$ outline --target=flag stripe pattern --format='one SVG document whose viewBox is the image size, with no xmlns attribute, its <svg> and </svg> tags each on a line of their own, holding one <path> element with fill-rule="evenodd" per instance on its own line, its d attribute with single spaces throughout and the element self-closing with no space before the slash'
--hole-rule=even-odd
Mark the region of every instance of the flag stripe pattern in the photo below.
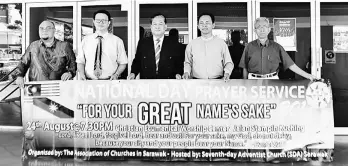
<svg viewBox="0 0 348 166">
<path fill-rule="evenodd" d="M 38 84 L 26 84 L 25 86 L 23 100 L 24 103 L 33 103 L 33 99 L 39 97 L 44 97 L 59 96 L 60 94 L 60 86 L 58 82 L 56 83 Z"/>
<path fill-rule="evenodd" d="M 48 98 L 34 98 L 33 101 L 34 106 L 36 106 L 50 113 L 59 118 L 74 118 L 74 111 L 52 100 Z"/>
<path fill-rule="evenodd" d="M 54 83 L 50 84 L 42 84 L 41 87 L 41 96 L 59 96 L 60 94 L 60 88 L 59 83 Z"/>
</svg>

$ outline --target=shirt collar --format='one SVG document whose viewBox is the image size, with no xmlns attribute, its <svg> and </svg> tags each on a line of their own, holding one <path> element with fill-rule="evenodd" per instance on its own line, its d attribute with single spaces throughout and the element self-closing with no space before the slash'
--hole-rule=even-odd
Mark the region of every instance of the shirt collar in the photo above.
<svg viewBox="0 0 348 166">
<path fill-rule="evenodd" d="M 46 46 L 43 40 L 41 39 L 40 38 L 40 43 L 42 46 L 55 48 L 56 46 L 57 39 L 55 38 L 54 37 L 53 42 L 51 46 Z"/>
<path fill-rule="evenodd" d="M 210 41 L 211 40 L 216 36 L 212 35 L 211 37 L 207 38 L 205 38 L 201 36 L 201 39 L 204 41 Z"/>
<path fill-rule="evenodd" d="M 265 46 L 268 47 L 269 45 L 269 40 L 267 39 L 265 43 Z M 258 46 L 261 47 L 261 43 L 259 39 L 257 39 Z"/>
<path fill-rule="evenodd" d="M 164 38 L 164 35 L 158 39 L 160 39 L 160 42 L 162 42 Z M 153 41 L 156 42 L 156 41 L 158 38 L 157 39 L 154 35 L 153 37 Z"/>
<path fill-rule="evenodd" d="M 102 35 L 97 34 L 99 33 L 94 33 L 94 38 L 98 38 L 96 37 L 101 36 L 104 38 L 106 38 L 109 34 L 110 33 L 106 33 Z"/>
</svg>

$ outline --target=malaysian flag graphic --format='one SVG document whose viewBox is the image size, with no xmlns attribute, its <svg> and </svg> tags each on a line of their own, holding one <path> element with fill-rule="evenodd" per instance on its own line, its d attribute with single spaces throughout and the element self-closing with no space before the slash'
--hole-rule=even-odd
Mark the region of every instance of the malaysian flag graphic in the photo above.
<svg viewBox="0 0 348 166">
<path fill-rule="evenodd" d="M 41 108 L 41 109 L 50 113 L 59 118 L 74 118 L 74 111 L 52 100 L 48 98 L 44 97 L 42 98 L 34 98 L 33 101 L 34 106 Z"/>
<path fill-rule="evenodd" d="M 37 109 L 48 112 L 56 117 L 61 118 L 74 118 L 74 111 L 62 105 L 57 102 L 49 98 L 52 97 L 60 96 L 60 86 L 59 82 L 53 82 L 55 83 L 34 84 L 27 84 L 25 85 L 24 94 L 23 98 L 24 104 L 29 104 Z"/>
<path fill-rule="evenodd" d="M 26 84 L 25 86 L 23 100 L 26 103 L 31 103 L 33 102 L 33 98 L 42 97 L 60 96 L 60 86 L 58 82 L 54 82 L 56 83 L 35 84 Z"/>
</svg>

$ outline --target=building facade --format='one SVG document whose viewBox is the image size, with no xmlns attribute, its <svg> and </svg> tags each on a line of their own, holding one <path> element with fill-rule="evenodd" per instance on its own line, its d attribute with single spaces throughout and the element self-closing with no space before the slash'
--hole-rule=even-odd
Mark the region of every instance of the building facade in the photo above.
<svg viewBox="0 0 348 166">
<path fill-rule="evenodd" d="M 344 102 L 348 100 L 348 74 L 344 73 L 348 65 L 348 2 L 344 0 L 178 0 L 174 1 L 164 0 L 34 0 L 12 0 L 11 3 L 0 3 L 0 65 L 1 76 L 12 70 L 29 44 L 33 41 L 39 39 L 38 32 L 38 27 L 41 22 L 46 19 L 53 21 L 56 25 L 56 38 L 70 42 L 78 55 L 77 49 L 83 37 L 88 34 L 93 33 L 93 13 L 100 9 L 106 9 L 111 13 L 112 19 L 111 32 L 123 39 L 128 57 L 128 70 L 123 77 L 124 79 L 130 71 L 130 66 L 135 54 L 137 43 L 141 37 L 151 35 L 149 18 L 156 13 L 163 13 L 168 19 L 168 31 L 173 28 L 179 29 L 180 42 L 187 44 L 193 39 L 200 35 L 197 26 L 198 17 L 201 12 L 211 12 L 216 16 L 214 34 L 222 38 L 229 45 L 233 44 L 231 40 L 231 33 L 239 30 L 241 37 L 241 43 L 245 44 L 256 39 L 253 22 L 258 17 L 268 17 L 272 28 L 269 38 L 274 41 L 275 24 L 274 19 L 295 19 L 294 32 L 294 48 L 287 50 L 290 56 L 299 67 L 319 77 L 331 80 L 333 90 L 336 134 L 348 134 L 348 122 L 343 118 L 348 117 L 348 112 L 344 110 L 348 105 Z M 284 79 L 303 79 L 289 71 L 281 71 L 280 76 Z M 142 26 L 146 32 L 141 36 L 139 32 Z M 276 39 L 281 43 L 281 38 Z"/>
</svg>

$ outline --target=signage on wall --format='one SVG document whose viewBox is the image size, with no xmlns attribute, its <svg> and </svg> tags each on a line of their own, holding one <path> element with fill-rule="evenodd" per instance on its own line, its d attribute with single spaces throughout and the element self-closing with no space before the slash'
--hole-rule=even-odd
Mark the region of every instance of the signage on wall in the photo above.
<svg viewBox="0 0 348 166">
<path fill-rule="evenodd" d="M 297 51 L 296 44 L 296 18 L 274 18 L 273 21 L 273 35 L 274 41 L 278 43 L 283 46 L 286 51 Z"/>
<path fill-rule="evenodd" d="M 325 50 L 325 63 L 328 64 L 336 64 L 336 55 L 334 51 L 332 50 Z"/>
<path fill-rule="evenodd" d="M 337 53 L 337 52 L 342 53 L 348 53 L 348 26 L 333 26 L 333 51 Z"/>
</svg>

